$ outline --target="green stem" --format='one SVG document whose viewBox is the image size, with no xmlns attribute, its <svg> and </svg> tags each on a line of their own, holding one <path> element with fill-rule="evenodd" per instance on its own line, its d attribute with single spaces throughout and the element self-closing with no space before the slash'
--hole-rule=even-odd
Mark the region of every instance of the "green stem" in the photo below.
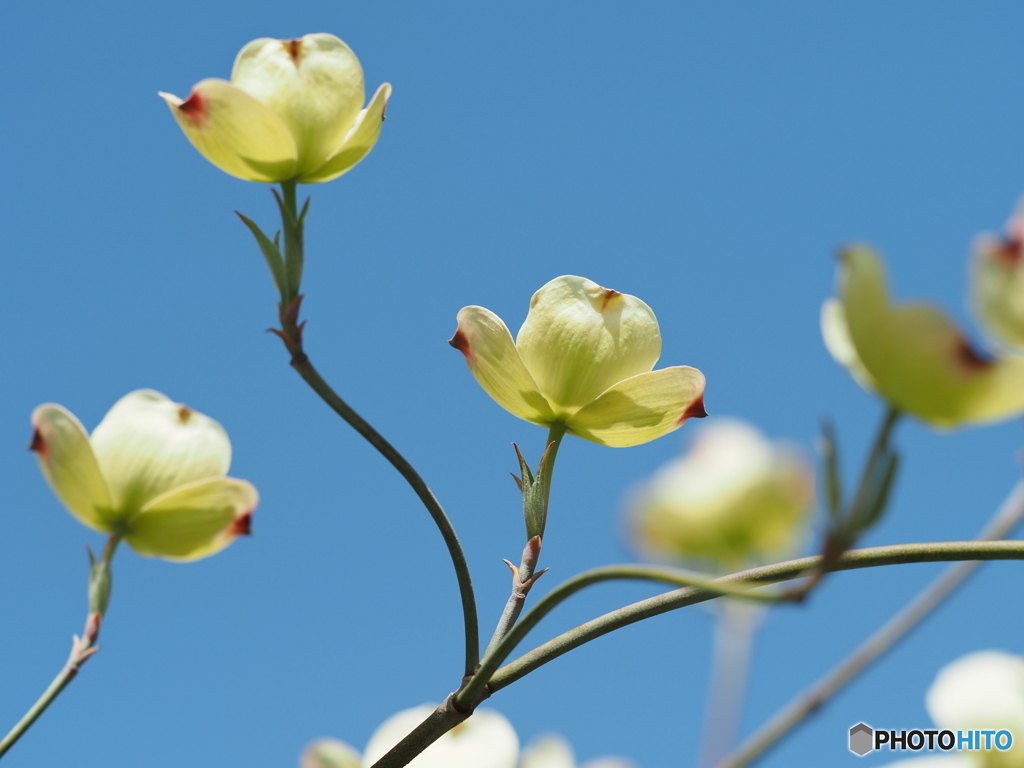
<svg viewBox="0 0 1024 768">
<path fill-rule="evenodd" d="M 486 654 L 479 670 L 473 678 L 457 695 L 455 703 L 465 708 L 472 707 L 475 699 L 482 694 L 491 676 L 533 627 L 561 602 L 585 588 L 601 582 L 613 580 L 638 580 L 653 581 L 704 590 L 712 596 L 728 595 L 756 601 L 775 602 L 786 598 L 782 593 L 753 590 L 754 585 L 724 583 L 720 580 L 712 580 L 698 574 L 680 569 L 638 565 L 613 565 L 593 569 L 582 573 L 561 584 L 546 595 L 525 615 L 493 649 Z"/>
<path fill-rule="evenodd" d="M 600 636 L 650 617 L 722 596 L 725 591 L 740 592 L 742 597 L 775 601 L 788 599 L 784 592 L 765 597 L 762 590 L 752 591 L 756 587 L 800 577 L 821 564 L 822 556 L 814 556 L 752 569 L 715 580 L 706 586 L 687 587 L 647 599 L 597 618 L 557 637 L 494 672 L 490 668 L 508 653 L 529 629 L 558 602 L 546 596 L 520 621 L 456 694 L 450 695 L 444 704 L 371 768 L 400 768 L 446 732 L 468 717 L 480 701 L 561 655 Z M 946 542 L 885 546 L 848 551 L 841 556 L 834 569 L 840 571 L 907 563 L 996 560 L 1024 560 L 1024 541 L 996 541 L 992 542 Z M 559 587 L 565 597 L 589 584 L 616 578 L 631 578 L 680 582 L 689 578 L 677 572 L 647 568 L 643 566 L 616 566 L 584 573 Z M 565 588 L 575 581 L 577 587 L 570 591 Z M 634 569 L 648 573 L 628 575 Z"/>
<path fill-rule="evenodd" d="M 539 476 L 538 480 L 541 485 L 543 495 L 542 500 L 542 518 L 540 522 L 538 535 L 543 538 L 547 517 L 550 492 L 555 464 L 559 447 L 567 429 L 564 424 L 559 422 L 550 426 L 547 439 L 545 457 L 539 471 Z M 524 575 L 524 581 L 533 573 Z"/>
<path fill-rule="evenodd" d="M 688 587 L 646 599 L 596 618 L 545 643 L 496 671 L 489 681 L 488 687 L 491 692 L 499 690 L 567 652 L 612 631 L 661 614 L 718 597 L 720 586 L 752 585 L 772 583 L 796 578 L 821 565 L 822 556 L 813 556 L 748 570 L 714 581 L 715 589 Z M 847 551 L 835 563 L 832 570 L 840 571 L 909 563 L 996 560 L 1024 560 L 1024 541 L 977 542 L 973 541 L 908 544 L 876 547 Z M 505 640 L 512 640 L 518 630 L 526 624 L 526 616 Z"/>
<path fill-rule="evenodd" d="M 861 672 L 895 645 L 918 625 L 976 570 L 980 563 L 976 561 L 958 563 L 946 569 L 911 601 L 834 668 L 797 696 L 751 736 L 729 757 L 718 764 L 718 768 L 742 768 L 760 757 L 809 716 L 817 711 Z M 1024 481 L 1020 481 L 979 535 L 978 540 L 997 540 L 1009 535 L 1024 517 Z"/>
<path fill-rule="evenodd" d="M 826 536 L 822 560 L 817 568 L 809 574 L 807 580 L 789 590 L 789 597 L 795 601 L 804 600 L 811 591 L 818 587 L 843 552 L 856 541 L 858 536 L 883 513 L 892 476 L 881 482 L 885 489 L 880 491 L 878 478 L 879 464 L 889 453 L 889 442 L 894 428 L 902 413 L 891 405 L 887 405 L 886 410 L 864 465 L 856 494 L 840 528 L 835 528 L 836 520 Z M 873 514 L 867 511 L 868 506 L 872 507 Z M 869 519 L 867 525 L 862 522 Z"/>
<path fill-rule="evenodd" d="M 301 358 L 294 357 L 291 364 L 318 396 L 340 416 L 393 466 L 411 487 L 425 507 L 440 531 L 449 553 L 456 575 L 460 592 L 464 621 L 465 649 L 465 675 L 475 673 L 479 660 L 479 634 L 476 604 L 469 567 L 454 528 L 440 504 L 426 483 L 405 458 L 394 447 L 354 410 L 326 383 L 313 366 L 305 354 L 301 352 Z"/>
<path fill-rule="evenodd" d="M 301 283 L 304 266 L 304 242 L 302 225 L 298 220 L 298 213 L 296 193 L 296 181 L 281 181 L 282 201 L 282 229 L 284 237 L 284 265 L 287 282 L 287 294 L 282 296 L 282 307 L 288 307 L 301 293 Z"/>
<path fill-rule="evenodd" d="M 100 649 L 96 644 L 99 634 L 103 613 L 89 611 L 81 638 L 75 635 L 67 662 L 40 697 L 29 709 L 21 719 L 0 742 L 0 758 L 4 755 L 30 728 L 74 678 L 83 664 Z M 112 533 L 108 539 L 101 558 L 101 567 L 108 570 L 120 537 Z"/>
<path fill-rule="evenodd" d="M 465 675 L 471 675 L 479 664 L 479 632 L 476 605 L 468 564 L 453 526 L 434 494 L 407 460 L 379 433 L 338 395 L 317 372 L 304 350 L 302 337 L 303 325 L 298 318 L 301 301 L 300 284 L 304 260 L 304 241 L 303 230 L 305 208 L 301 214 L 297 206 L 295 181 L 281 182 L 282 196 L 280 200 L 285 246 L 285 270 L 289 277 L 289 296 L 283 296 L 280 308 L 281 330 L 277 332 L 291 355 L 291 364 L 317 395 L 390 462 L 411 487 L 426 508 L 442 535 L 454 568 L 460 591 L 464 622 L 465 648 Z"/>
<path fill-rule="evenodd" d="M 442 704 L 400 742 L 370 767 L 373 768 L 398 768 L 405 766 L 431 744 L 447 732 L 470 717 L 470 713 L 458 711 L 451 695 Z"/>
<path fill-rule="evenodd" d="M 528 542 L 524 549 L 518 569 L 510 567 L 513 573 L 513 588 L 486 649 L 484 657 L 493 650 L 508 633 L 517 621 L 525 605 L 526 598 L 532 586 L 543 571 L 534 575 L 539 558 L 546 523 L 553 472 L 559 446 L 566 432 L 565 424 L 557 423 L 549 428 L 548 439 L 536 480 L 541 492 L 539 507 L 535 509 L 526 509 Z"/>
</svg>

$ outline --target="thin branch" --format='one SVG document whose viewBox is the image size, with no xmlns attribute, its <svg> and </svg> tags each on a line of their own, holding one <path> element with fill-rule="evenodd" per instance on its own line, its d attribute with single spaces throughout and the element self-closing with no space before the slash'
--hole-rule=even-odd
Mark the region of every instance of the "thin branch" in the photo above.
<svg viewBox="0 0 1024 768">
<path fill-rule="evenodd" d="M 310 362 L 305 354 L 297 361 L 293 356 L 292 365 L 315 392 L 393 466 L 411 487 L 425 507 L 440 531 L 449 553 L 456 575 L 460 592 L 464 622 L 465 648 L 465 674 L 469 675 L 476 671 L 479 661 L 479 634 L 476 604 L 469 567 L 455 530 L 440 504 L 425 482 L 407 460 L 382 436 L 338 395 L 323 379 Z"/>
<path fill-rule="evenodd" d="M 560 444 L 566 432 L 564 424 L 558 423 L 550 427 L 545 450 L 540 461 L 535 481 L 529 477 L 529 470 L 517 449 L 524 475 L 519 481 L 524 501 L 524 511 L 528 540 L 523 552 L 518 568 L 505 560 L 513 575 L 513 588 L 485 651 L 484 657 L 495 648 L 514 626 L 524 608 L 527 596 L 535 583 L 547 569 L 536 571 L 542 546 L 542 539 L 546 524 L 554 466 Z M 536 496 L 536 488 L 540 488 L 540 497 Z"/>
<path fill-rule="evenodd" d="M 719 597 L 718 592 L 701 588 L 683 588 L 637 602 L 592 620 L 551 640 L 496 671 L 487 685 L 491 692 L 499 690 L 567 652 L 612 631 L 648 618 Z M 833 572 L 898 564 L 971 560 L 1024 560 L 1024 541 L 998 541 L 994 542 L 946 542 L 894 545 L 847 551 L 833 567 Z M 820 565 L 822 557 L 815 556 L 752 569 L 716 580 L 715 585 L 763 584 L 793 579 Z M 525 616 L 516 629 L 527 621 Z"/>
<path fill-rule="evenodd" d="M 741 768 L 750 764 L 831 699 L 862 671 L 894 646 L 921 622 L 973 573 L 980 564 L 977 560 L 954 564 L 946 570 L 840 663 L 807 689 L 798 695 L 742 744 L 734 753 L 718 764 L 718 768 Z M 1024 516 L 1024 481 L 1020 481 L 978 537 L 979 541 L 1003 539 L 1016 527 Z"/>
<path fill-rule="evenodd" d="M 340 397 L 320 375 L 311 362 L 303 347 L 303 322 L 298 322 L 302 298 L 300 286 L 304 260 L 304 241 L 303 230 L 308 201 L 300 213 L 297 207 L 295 181 L 282 182 L 282 195 L 275 194 L 281 213 L 285 244 L 284 266 L 288 281 L 288 294 L 282 292 L 279 307 L 281 330 L 273 330 L 282 340 L 291 356 L 291 365 L 321 399 L 340 416 L 393 466 L 411 487 L 425 507 L 439 530 L 448 550 L 459 586 L 464 623 L 465 649 L 464 671 L 467 676 L 475 671 L 479 662 L 479 633 L 476 603 L 468 564 L 453 525 L 429 487 L 402 454 Z"/>
<path fill-rule="evenodd" d="M 512 629 L 496 650 L 485 658 L 476 674 L 468 678 L 462 689 L 448 697 L 442 705 L 371 768 L 401 768 L 446 732 L 470 716 L 480 701 L 570 650 L 617 629 L 657 615 L 722 596 L 722 590 L 748 590 L 741 596 L 753 598 L 764 593 L 755 587 L 799 577 L 821 565 L 822 557 L 816 556 L 755 568 L 715 580 L 709 587 L 687 587 L 650 598 L 601 616 L 555 638 L 496 671 L 488 680 L 491 668 L 500 654 L 512 649 L 533 624 L 558 601 L 546 605 L 547 595 Z M 1024 560 L 1024 541 L 996 541 L 992 542 L 945 542 L 874 547 L 846 552 L 832 570 L 839 571 L 916 562 L 944 562 L 964 560 Z M 653 578 L 652 572 L 642 576 L 612 575 L 611 570 L 624 570 L 635 566 L 618 566 L 582 574 L 571 582 L 590 578 L 589 583 L 618 578 Z M 770 600 L 786 599 L 784 594 L 771 594 Z M 557 589 L 567 588 L 569 581 Z"/>
<path fill-rule="evenodd" d="M 93 562 L 90 571 L 89 600 L 90 608 L 81 637 L 74 635 L 70 653 L 65 665 L 38 699 L 0 743 L 0 758 L 4 755 L 31 727 L 76 676 L 81 666 L 99 650 L 97 643 L 103 616 L 109 597 L 110 582 L 109 573 L 110 565 L 120 539 L 118 535 L 110 534 L 99 563 Z M 105 582 L 103 587 L 97 588 L 94 584 L 100 571 Z M 90 549 L 90 561 L 94 557 Z M 99 590 L 105 594 L 99 595 Z"/>
<path fill-rule="evenodd" d="M 762 602 L 776 602 L 788 598 L 783 593 L 753 588 L 755 584 L 731 584 L 681 569 L 639 565 L 612 565 L 586 571 L 561 584 L 546 595 L 521 619 L 495 647 L 486 654 L 478 672 L 458 694 L 455 701 L 464 708 L 475 706 L 474 701 L 484 690 L 492 675 L 532 629 L 561 602 L 582 589 L 604 581 L 619 580 L 636 580 L 653 581 L 701 589 L 711 597 L 726 595 Z"/>
</svg>

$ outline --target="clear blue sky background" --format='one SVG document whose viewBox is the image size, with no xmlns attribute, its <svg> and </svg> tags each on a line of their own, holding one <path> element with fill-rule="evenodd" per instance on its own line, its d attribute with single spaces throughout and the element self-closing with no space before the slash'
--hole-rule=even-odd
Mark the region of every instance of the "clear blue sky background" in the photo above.
<svg viewBox="0 0 1024 768">
<path fill-rule="evenodd" d="M 210 560 L 182 567 L 120 551 L 102 651 L 8 758 L 9 766 L 291 766 L 309 738 L 333 734 L 361 748 L 378 723 L 398 709 L 443 697 L 460 680 L 461 636 L 457 591 L 440 538 L 414 497 L 384 461 L 326 409 L 290 369 L 280 342 L 263 331 L 275 321 L 273 289 L 258 252 L 233 210 L 275 227 L 270 191 L 216 171 L 189 146 L 155 91 L 186 94 L 201 77 L 228 77 L 235 52 L 251 38 L 329 31 L 347 40 L 363 61 L 369 88 L 390 80 L 395 89 L 382 139 L 368 160 L 340 181 L 311 187 L 307 275 L 308 350 L 327 378 L 416 464 L 448 509 L 469 555 L 486 632 L 492 627 L 510 587 L 500 557 L 517 558 L 522 534 L 511 441 L 537 459 L 545 432 L 503 412 L 476 386 L 460 355 L 445 344 L 464 304 L 487 305 L 517 330 L 532 292 L 555 275 L 574 273 L 643 298 L 657 312 L 665 339 L 662 364 L 694 364 L 708 375 L 708 411 L 751 419 L 770 435 L 813 445 L 822 417 L 836 420 L 848 476 L 854 474 L 882 410 L 829 359 L 818 336 L 818 306 L 832 290 L 835 248 L 852 239 L 868 240 L 885 251 L 899 295 L 931 297 L 965 322 L 965 257 L 973 235 L 1000 227 L 1024 188 L 1023 9 L 1014 3 L 658 3 L 242 2 L 186 0 L 160 4 L 100 0 L 3 4 L 3 99 L 4 364 L 0 451 L 5 493 L 0 568 L 0 728 L 14 722 L 59 668 L 84 617 L 85 545 L 103 543 L 59 507 L 26 449 L 31 408 L 44 401 L 62 402 L 92 428 L 116 399 L 139 386 L 156 388 L 223 422 L 235 445 L 233 475 L 253 481 L 263 493 L 252 536 Z M 581 758 L 620 752 L 646 768 L 694 764 L 706 691 L 712 623 L 707 611 L 689 609 L 629 628 L 556 661 L 492 698 L 526 739 L 546 729 L 568 734 Z M 879 765 L 877 756 L 859 762 L 845 750 L 845 730 L 858 720 L 893 728 L 928 725 L 923 695 L 938 668 L 969 651 L 992 647 L 1021 652 L 1020 565 L 991 565 L 919 632 L 765 760 L 764 766 Z M 890 513 L 865 544 L 971 538 L 1019 476 L 1020 422 L 943 436 L 908 422 L 896 434 L 905 461 Z M 940 571 L 936 565 L 836 575 L 806 606 L 774 610 L 760 635 L 743 729 L 747 732 L 829 667 Z M 544 556 L 546 588 L 585 568 L 632 558 L 621 532 L 625 490 L 680 451 L 690 427 L 647 446 L 616 451 L 569 438 L 561 451 Z M 531 645 L 654 589 L 604 586 L 573 601 L 539 628 Z"/>
</svg>

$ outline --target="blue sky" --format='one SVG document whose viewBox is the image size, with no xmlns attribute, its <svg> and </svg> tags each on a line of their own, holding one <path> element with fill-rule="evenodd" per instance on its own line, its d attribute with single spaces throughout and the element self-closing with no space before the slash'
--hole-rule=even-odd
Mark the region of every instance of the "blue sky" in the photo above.
<svg viewBox="0 0 1024 768">
<path fill-rule="evenodd" d="M 202 77 L 228 77 L 235 52 L 251 38 L 328 31 L 345 39 L 362 59 L 369 89 L 387 80 L 395 86 L 382 139 L 367 161 L 337 182 L 304 188 L 313 198 L 307 231 L 307 350 L 326 378 L 417 466 L 447 508 L 468 552 L 486 632 L 497 618 L 510 586 L 501 558 L 517 558 L 522 542 L 511 441 L 537 460 L 545 432 L 502 411 L 481 391 L 447 341 L 462 305 L 483 304 L 518 329 L 533 291 L 558 274 L 578 274 L 644 299 L 658 314 L 664 339 L 661 365 L 690 364 L 705 371 L 709 412 L 743 418 L 812 449 L 822 418 L 835 420 L 848 475 L 854 474 L 882 409 L 828 358 L 818 334 L 818 308 L 832 290 L 835 249 L 865 239 L 884 251 L 899 296 L 931 298 L 967 324 L 964 274 L 969 241 L 979 231 L 999 228 L 1024 189 L 1021 8 L 1014 4 L 909 3 L 523 4 L 183 0 L 175 3 L 4 4 L 4 188 L 6 358 L 0 428 L 5 487 L 0 721 L 13 723 L 59 668 L 84 617 L 85 543 L 103 543 L 62 511 L 26 450 L 31 409 L 43 401 L 61 402 L 92 428 L 121 394 L 149 386 L 220 420 L 234 441 L 233 475 L 253 481 L 263 494 L 251 537 L 210 560 L 182 567 L 120 551 L 102 651 L 8 758 L 9 765 L 290 766 L 308 739 L 332 734 L 361 748 L 378 723 L 399 709 L 441 698 L 459 683 L 461 648 L 457 593 L 440 538 L 414 497 L 385 463 L 303 386 L 267 328 L 275 321 L 273 288 L 258 252 L 233 210 L 275 227 L 268 188 L 227 177 L 192 150 L 155 92 L 185 94 Z M 567 734 L 581 758 L 620 752 L 646 768 L 694 764 L 699 739 L 713 625 L 708 611 L 689 609 L 618 632 L 554 662 L 492 698 L 525 738 L 550 729 Z M 768 767 L 851 763 L 844 732 L 859 720 L 890 728 L 928 724 L 923 693 L 940 666 L 971 650 L 1022 650 L 1015 563 L 988 566 L 918 633 L 762 763 Z M 941 435 L 908 421 L 896 433 L 904 465 L 889 514 L 865 544 L 971 538 L 1019 476 L 1020 422 Z M 743 729 L 746 733 L 841 657 L 940 570 L 936 565 L 837 575 L 806 605 L 772 611 L 759 637 Z M 561 450 L 544 553 L 548 587 L 587 567 L 632 558 L 622 534 L 622 499 L 630 487 L 680 451 L 690 429 L 625 451 L 568 439 Z M 635 585 L 596 587 L 541 624 L 531 645 L 653 590 Z"/>
</svg>

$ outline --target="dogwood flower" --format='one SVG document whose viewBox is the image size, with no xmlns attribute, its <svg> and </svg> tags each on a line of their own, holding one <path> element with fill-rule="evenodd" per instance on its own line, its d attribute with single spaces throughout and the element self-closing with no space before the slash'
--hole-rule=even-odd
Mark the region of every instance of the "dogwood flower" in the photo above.
<svg viewBox="0 0 1024 768">
<path fill-rule="evenodd" d="M 635 492 L 630 503 L 632 529 L 640 549 L 654 556 L 706 560 L 731 568 L 772 559 L 793 548 L 805 526 L 814 496 L 814 469 L 798 452 L 785 446 L 769 443 L 755 428 L 739 420 L 716 420 L 700 430 L 688 452 L 667 464 Z"/>
<path fill-rule="evenodd" d="M 334 35 L 319 33 L 292 40 L 258 39 L 247 44 L 235 59 L 230 82 L 220 79 L 205 79 L 195 85 L 185 101 L 171 94 L 160 92 L 187 138 L 206 159 L 225 172 L 249 181 L 317 183 L 331 180 L 350 170 L 368 154 L 378 139 L 391 86 L 383 83 L 364 110 L 364 77 L 360 63 L 349 47 Z"/>
<path fill-rule="evenodd" d="M 1024 659 L 1012 654 L 993 650 L 971 653 L 949 664 L 940 670 L 926 696 L 927 710 L 936 724 L 945 729 L 966 731 L 979 729 L 998 730 L 1006 729 L 1012 733 L 1014 744 L 1006 751 L 994 749 L 975 755 L 979 764 L 989 768 L 1024 768 L 1024 745 L 1017 742 L 1024 732 Z"/>
<path fill-rule="evenodd" d="M 1024 658 L 995 650 L 971 653 L 941 668 L 926 696 L 927 710 L 939 729 L 965 733 L 987 731 L 991 740 L 998 731 L 1005 730 L 1011 734 L 1012 745 L 1003 751 L 991 742 L 988 749 L 980 738 L 971 748 L 957 754 L 907 760 L 889 764 L 886 768 L 1024 768 L 1024 746 L 1019 745 L 1020 734 L 1024 732 Z"/>
<path fill-rule="evenodd" d="M 571 746 L 562 736 L 555 734 L 545 734 L 534 739 L 523 751 L 518 768 L 577 768 L 576 760 Z M 634 768 L 634 764 L 624 759 L 612 757 L 605 757 L 589 761 L 580 768 Z"/>
<path fill-rule="evenodd" d="M 152 390 L 138 390 L 119 399 L 90 436 L 75 416 L 58 404 L 42 404 L 31 414 L 34 431 L 31 447 L 51 488 L 75 518 L 94 530 L 119 535 L 140 554 L 180 561 L 195 560 L 216 553 L 232 542 L 237 535 L 249 533 L 251 515 L 258 502 L 258 493 L 250 483 L 225 476 L 230 464 L 231 448 L 227 435 L 217 422 Z"/>
<path fill-rule="evenodd" d="M 650 307 L 636 297 L 602 287 L 583 277 L 563 276 L 550 281 L 533 295 L 526 319 L 515 342 L 503 321 L 495 313 L 478 306 L 464 307 L 458 314 L 458 329 L 449 343 L 463 353 L 476 380 L 499 405 L 518 417 L 543 426 L 563 425 L 568 432 L 603 445 L 622 447 L 645 443 L 678 428 L 690 417 L 705 417 L 703 398 L 706 377 L 697 369 L 683 365 L 652 371 L 662 349 L 659 325 Z"/>
<path fill-rule="evenodd" d="M 1022 202 L 1007 223 L 1004 237 L 984 233 L 976 239 L 970 266 L 971 286 L 971 302 L 975 315 L 992 340 L 1004 347 L 1017 352 L 1024 352 L 1024 202 Z"/>
<path fill-rule="evenodd" d="M 821 319 L 824 342 L 835 360 L 846 367 L 861 386 L 886 398 L 894 406 L 939 427 L 953 427 L 965 424 L 993 422 L 1010 418 L 1024 411 L 1024 358 L 987 356 L 977 351 L 948 318 L 934 308 L 923 304 L 891 305 L 881 259 L 869 248 L 855 245 L 840 254 L 838 297 L 824 302 Z"/>
</svg>

